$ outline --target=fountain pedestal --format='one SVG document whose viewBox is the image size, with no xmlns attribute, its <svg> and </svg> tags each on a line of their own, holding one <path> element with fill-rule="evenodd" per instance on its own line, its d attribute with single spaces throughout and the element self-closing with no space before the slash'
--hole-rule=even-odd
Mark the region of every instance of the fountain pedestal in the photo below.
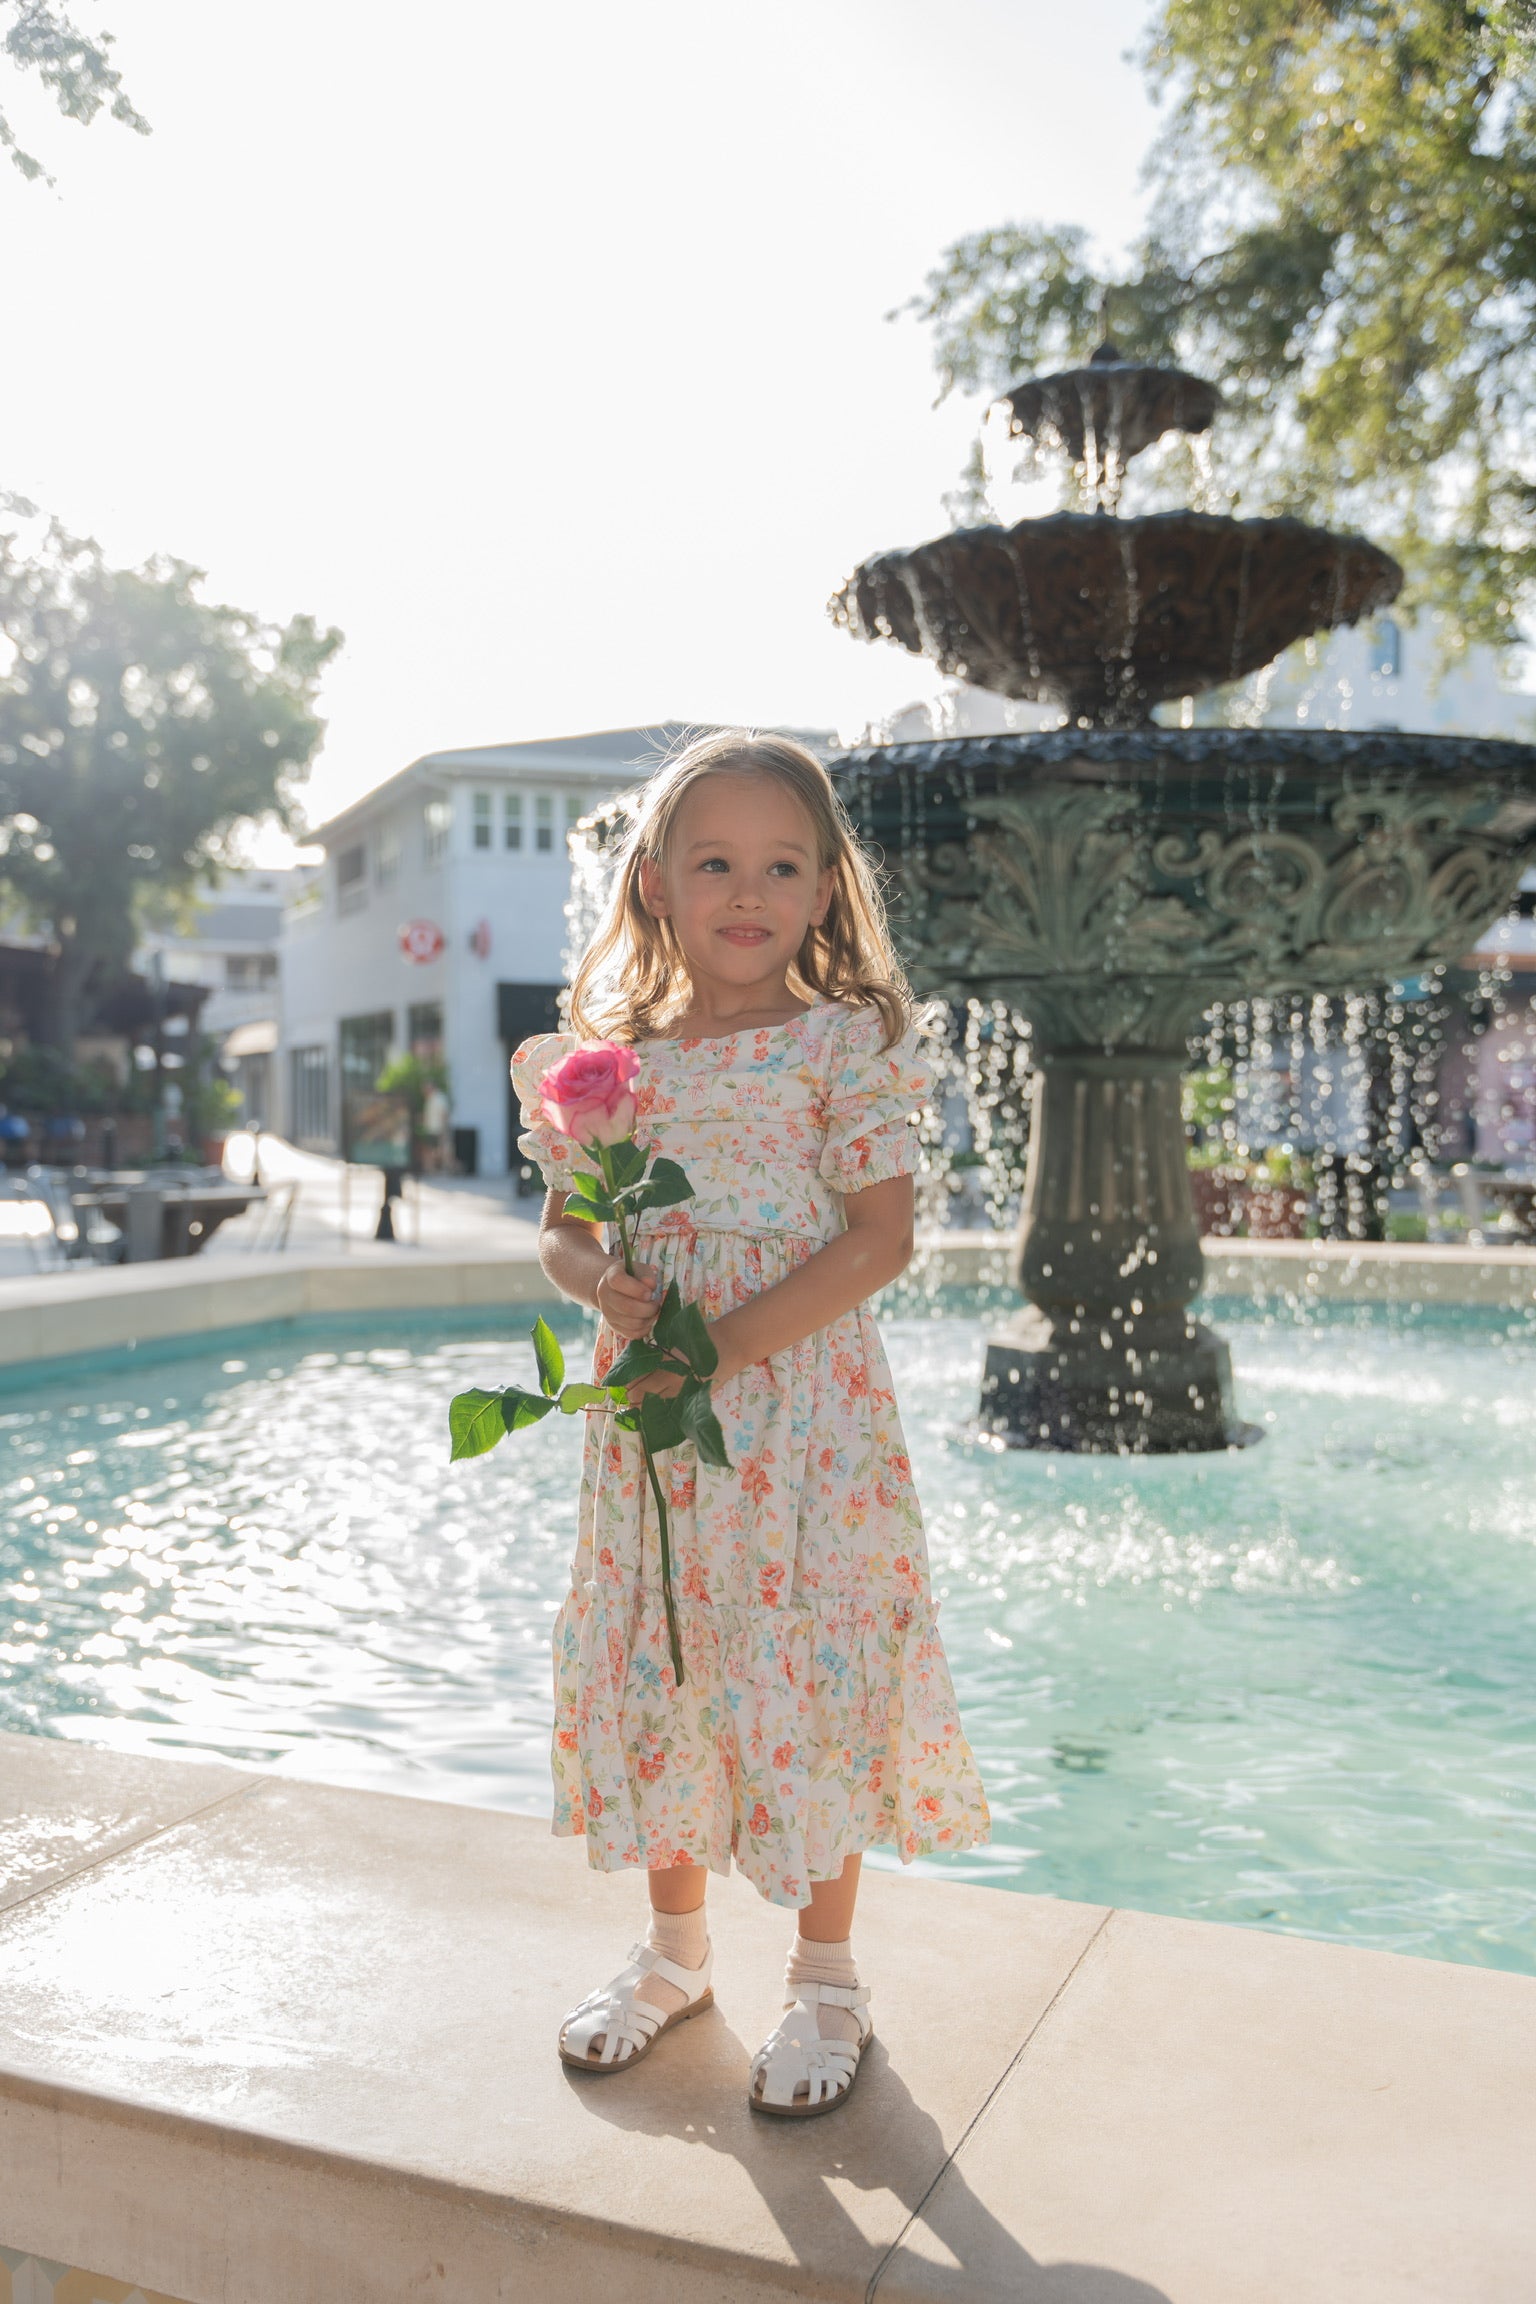
<svg viewBox="0 0 1536 2304">
<path fill-rule="evenodd" d="M 1180 1090 L 1185 1050 L 1101 1052 L 1037 1047 L 1033 1118 L 1014 1276 L 1028 1304 L 987 1347 L 979 1414 L 981 1429 L 1014 1446 L 1096 1451 L 1172 1452 L 1221 1448 L 1247 1436 L 1234 1413 L 1229 1352 L 1222 1340 L 1187 1313 L 1201 1286 L 1202 1257 L 1186 1162 Z"/>
</svg>

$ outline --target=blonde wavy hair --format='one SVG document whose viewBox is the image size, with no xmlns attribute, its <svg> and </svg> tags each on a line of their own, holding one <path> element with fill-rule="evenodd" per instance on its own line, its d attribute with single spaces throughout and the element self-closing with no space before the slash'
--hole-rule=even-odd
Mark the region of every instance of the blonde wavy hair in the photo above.
<svg viewBox="0 0 1536 2304">
<path fill-rule="evenodd" d="M 913 1020 L 912 996 L 889 936 L 879 881 L 821 761 L 806 746 L 786 737 L 728 728 L 696 738 L 662 765 L 644 789 L 639 814 L 623 844 L 608 911 L 577 967 L 569 997 L 570 1027 L 583 1038 L 607 1037 L 633 1043 L 655 1035 L 685 1003 L 689 981 L 687 963 L 670 921 L 652 914 L 642 893 L 642 866 L 662 867 L 680 806 L 687 794 L 707 777 L 726 775 L 769 777 L 794 797 L 814 828 L 819 871 L 833 873 L 831 898 L 823 922 L 809 928 L 790 972 L 791 988 L 802 994 L 879 1010 L 886 1048 L 896 1043 Z"/>
</svg>

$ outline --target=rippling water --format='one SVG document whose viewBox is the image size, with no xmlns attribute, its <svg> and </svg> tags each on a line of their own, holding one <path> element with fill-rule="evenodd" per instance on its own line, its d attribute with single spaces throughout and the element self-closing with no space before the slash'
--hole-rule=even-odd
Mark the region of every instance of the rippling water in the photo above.
<svg viewBox="0 0 1536 2304">
<path fill-rule="evenodd" d="M 1397 1322 L 1353 1314 L 1303 1327 L 1226 1312 L 1245 1412 L 1269 1432 L 1262 1447 L 1223 1457 L 1132 1460 L 995 1455 L 956 1439 L 976 1388 L 984 1325 L 972 1314 L 888 1322 L 961 1706 L 994 1807 L 994 1845 L 931 1869 L 1036 1890 L 1536 1972 L 1536 1335 L 1493 1315 Z M 535 1811 L 547 1810 L 548 1633 L 573 1541 L 576 1433 L 556 1418 L 472 1465 L 446 1465 L 444 1406 L 451 1391 L 530 1368 L 525 1322 L 473 1316 L 394 1317 L 387 1324 L 247 1330 L 185 1357 L 94 1367 L 0 1394 L 0 1726 L 140 1749 L 190 1748 L 288 1772 Z"/>
</svg>

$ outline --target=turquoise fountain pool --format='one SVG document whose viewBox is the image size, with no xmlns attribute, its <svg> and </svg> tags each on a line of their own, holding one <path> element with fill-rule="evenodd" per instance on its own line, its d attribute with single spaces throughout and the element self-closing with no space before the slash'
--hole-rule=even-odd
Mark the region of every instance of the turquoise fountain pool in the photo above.
<svg viewBox="0 0 1536 2304">
<path fill-rule="evenodd" d="M 957 1438 L 976 1396 L 984 1329 L 974 1307 L 888 1322 L 960 1701 L 994 1809 L 994 1844 L 934 1869 L 1012 1887 L 1536 1972 L 1536 1327 L 1501 1317 L 1344 1314 L 1303 1324 L 1222 1305 L 1245 1405 L 1269 1437 L 1240 1454 L 1129 1459 L 992 1454 Z M 446 1464 L 445 1403 L 454 1390 L 532 1370 L 522 1312 L 248 1329 L 169 1357 L 79 1363 L 0 1391 L 0 1727 L 143 1750 L 211 1752 L 263 1768 L 523 1810 L 547 1811 L 548 1636 L 573 1536 L 577 1436 L 558 1418 L 471 1465 Z"/>
</svg>

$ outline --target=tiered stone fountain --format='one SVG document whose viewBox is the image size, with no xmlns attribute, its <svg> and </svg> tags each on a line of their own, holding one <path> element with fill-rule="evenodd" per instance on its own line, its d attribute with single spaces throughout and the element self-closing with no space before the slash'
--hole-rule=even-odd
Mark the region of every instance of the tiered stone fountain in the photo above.
<svg viewBox="0 0 1536 2304">
<path fill-rule="evenodd" d="M 1169 429 L 1205 431 L 1217 410 L 1214 388 L 1181 372 L 1131 365 L 1107 345 L 1088 368 L 1028 382 L 1006 397 L 1013 429 L 1074 458 L 1098 510 L 968 529 L 863 563 L 831 602 L 831 614 L 856 637 L 892 639 L 974 686 L 1061 706 L 1060 730 L 865 747 L 842 756 L 833 769 L 857 823 L 892 873 L 896 933 L 916 987 L 932 995 L 1007 999 L 1029 1018 L 1037 1079 L 1015 1269 L 1027 1306 L 988 1347 L 981 1425 L 1013 1446 L 1100 1451 L 1210 1450 L 1248 1437 L 1235 1412 L 1227 1346 L 1189 1311 L 1202 1283 L 1202 1256 L 1188 1179 L 1180 1089 L 1191 1037 L 1213 1002 L 1288 992 L 1345 993 L 1458 959 L 1506 905 L 1536 849 L 1536 748 L 1507 742 L 1402 734 L 1156 727 L 1151 706 L 1218 686 L 1259 668 L 1291 642 L 1387 606 L 1403 581 L 1396 563 L 1370 543 L 1288 519 L 1244 520 L 1185 511 L 1122 520 L 1115 512 L 1126 462 Z"/>
</svg>

